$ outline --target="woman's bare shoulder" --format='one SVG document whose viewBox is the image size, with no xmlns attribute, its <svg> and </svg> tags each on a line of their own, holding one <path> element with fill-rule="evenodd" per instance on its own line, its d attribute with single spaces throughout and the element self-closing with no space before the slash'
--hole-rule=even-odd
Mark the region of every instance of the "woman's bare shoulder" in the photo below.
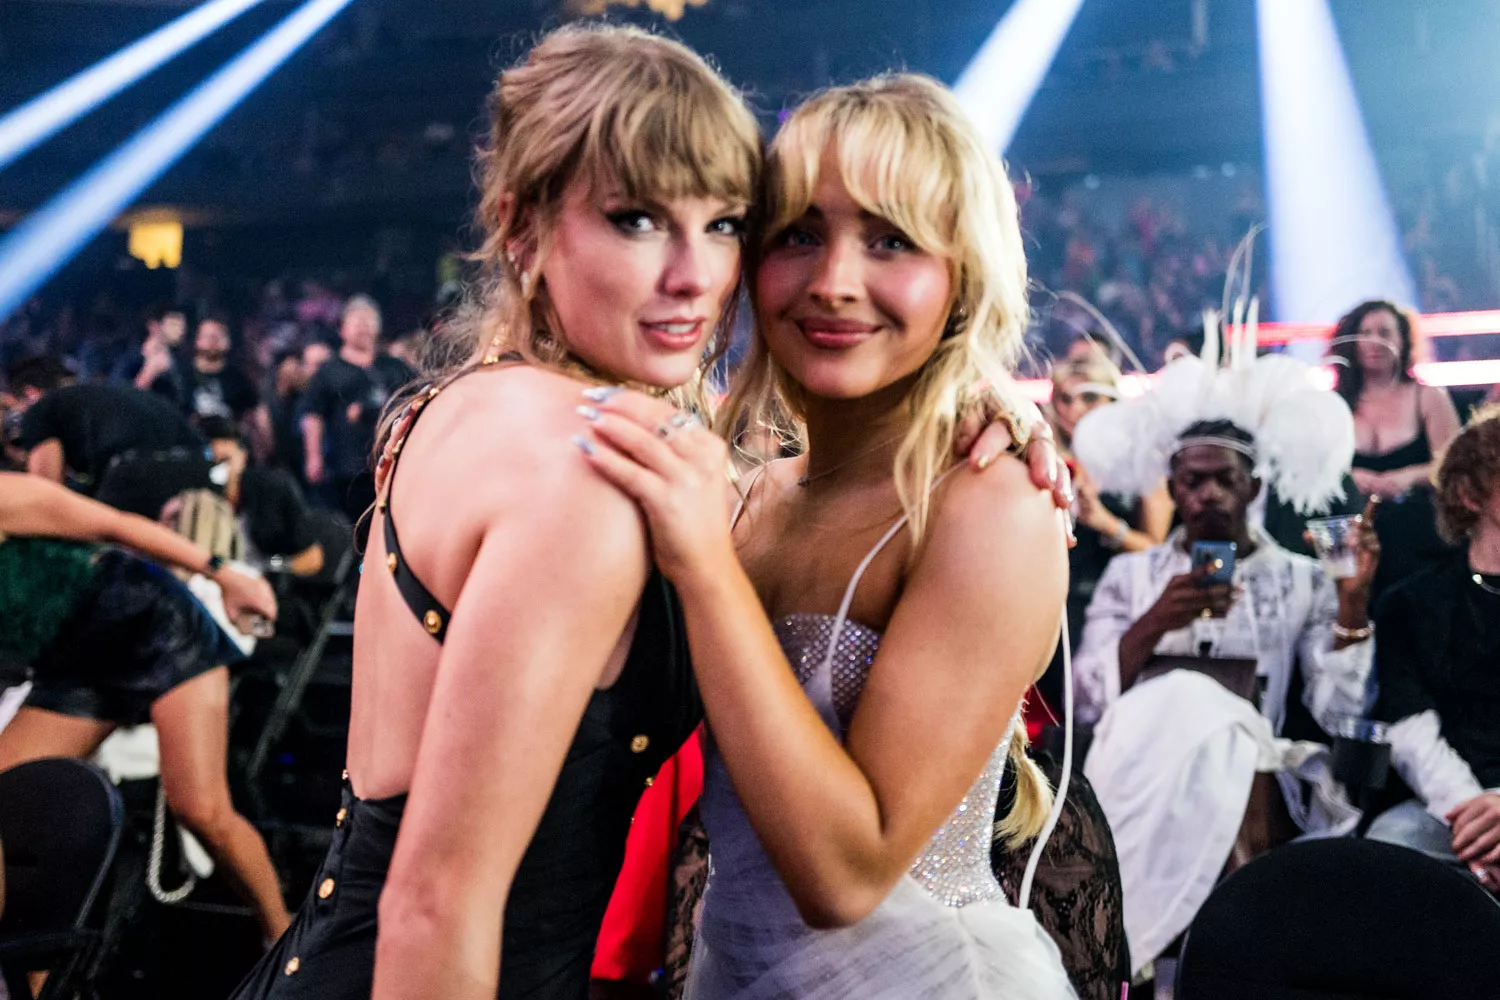
<svg viewBox="0 0 1500 1000">
<path fill-rule="evenodd" d="M 1013 456 L 1005 455 L 980 472 L 965 464 L 955 468 L 943 481 L 935 493 L 928 533 L 959 538 L 990 538 L 1034 541 L 1055 535 L 1062 552 L 1065 534 L 1051 494 L 1034 485 L 1027 464 Z"/>
<path fill-rule="evenodd" d="M 514 366 L 475 373 L 452 383 L 422 419 L 433 424 L 418 444 L 433 448 L 433 469 L 443 477 L 450 502 L 487 522 L 499 519 L 533 529 L 550 523 L 565 531 L 568 522 L 598 520 L 600 524 L 578 523 L 575 530 L 586 534 L 595 527 L 645 536 L 634 503 L 595 473 L 588 465 L 574 438 L 588 435 L 588 423 L 576 412 L 590 383 L 552 371 L 526 366 Z"/>
</svg>

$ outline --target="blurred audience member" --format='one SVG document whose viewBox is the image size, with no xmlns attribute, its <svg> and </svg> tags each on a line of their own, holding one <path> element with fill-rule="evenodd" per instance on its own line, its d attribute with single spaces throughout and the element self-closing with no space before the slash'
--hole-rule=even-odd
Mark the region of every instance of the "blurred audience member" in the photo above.
<svg viewBox="0 0 1500 1000">
<path fill-rule="evenodd" d="M 312 514 L 298 486 L 289 473 L 282 469 L 252 466 L 247 442 L 234 423 L 223 417 L 207 417 L 200 423 L 200 430 L 209 440 L 214 459 L 225 470 L 224 496 L 237 516 L 250 549 L 245 560 L 252 565 L 264 569 L 272 557 L 281 557 L 290 573 L 300 576 L 313 576 L 321 570 L 325 555 L 312 521 Z"/>
<path fill-rule="evenodd" d="M 1059 362 L 1052 371 L 1052 396 L 1048 414 L 1057 444 L 1072 474 L 1076 493 L 1077 543 L 1069 553 L 1070 581 L 1067 605 L 1070 639 L 1076 650 L 1081 639 L 1086 612 L 1100 578 L 1115 553 L 1141 551 L 1161 543 L 1170 531 L 1173 509 L 1165 484 L 1146 497 L 1101 493 L 1071 452 L 1073 430 L 1085 414 L 1120 398 L 1120 371 L 1097 351 L 1084 358 Z M 1052 667 L 1038 684 L 1044 698 L 1055 708 L 1061 705 L 1060 648 Z"/>
<path fill-rule="evenodd" d="M 101 384 L 73 385 L 70 373 L 58 362 L 47 357 L 18 362 L 9 372 L 9 387 L 21 416 L 17 445 L 27 452 L 27 471 L 55 482 L 66 482 L 112 507 L 155 519 L 168 499 L 185 489 L 210 487 L 210 461 L 204 439 L 170 403 L 160 397 L 130 387 Z"/>
<path fill-rule="evenodd" d="M 1446 390 L 1417 383 L 1412 370 L 1419 348 L 1412 316 L 1388 301 L 1374 300 L 1359 304 L 1339 321 L 1334 334 L 1333 353 L 1343 361 L 1337 368 L 1337 389 L 1354 414 L 1357 447 L 1352 475 L 1362 493 L 1385 500 L 1377 525 L 1383 550 L 1381 570 L 1373 588 L 1375 594 L 1446 554 L 1447 548 L 1437 535 L 1430 482 L 1434 456 L 1447 446 L 1460 429 L 1460 419 Z"/>
<path fill-rule="evenodd" d="M 1445 451 L 1436 477 L 1438 522 L 1444 537 L 1466 548 L 1391 588 L 1377 607 L 1376 673 L 1380 692 L 1375 715 L 1393 723 L 1389 734 L 1395 767 L 1418 797 L 1384 812 L 1370 827 L 1369 837 L 1410 847 L 1449 862 L 1464 865 L 1492 891 L 1500 890 L 1500 408 L 1490 407 L 1478 413 Z"/>
<path fill-rule="evenodd" d="M 183 411 L 196 419 L 223 415 L 239 423 L 260 404 L 259 394 L 250 378 L 242 371 L 228 362 L 233 344 L 227 319 L 218 315 L 209 315 L 199 322 L 194 338 L 191 363 L 182 366 L 174 379 L 164 375 L 152 388 L 174 400 Z"/>
<path fill-rule="evenodd" d="M 152 307 L 146 321 L 146 336 L 138 351 L 124 355 L 115 365 L 110 375 L 110 381 L 148 391 L 158 378 L 172 374 L 175 366 L 175 353 L 185 337 L 187 326 L 185 315 L 179 307 L 169 302 L 162 302 Z"/>
<path fill-rule="evenodd" d="M 397 359 L 376 353 L 382 318 L 377 304 L 366 296 L 354 296 L 344 305 L 340 329 L 341 347 L 337 356 L 322 364 L 310 380 L 301 406 L 306 480 L 313 488 L 321 487 L 328 503 L 346 513 L 354 524 L 374 502 L 374 484 L 371 455 L 380 414 L 388 399 L 415 375 L 409 367 Z"/>
<path fill-rule="evenodd" d="M 303 358 L 304 348 L 293 345 L 279 349 L 272 357 L 272 369 L 265 383 L 262 402 L 255 421 L 271 444 L 266 456 L 267 463 L 290 471 L 293 476 L 300 477 L 305 469 L 302 436 L 298 422 L 301 400 L 309 379 Z"/>
</svg>

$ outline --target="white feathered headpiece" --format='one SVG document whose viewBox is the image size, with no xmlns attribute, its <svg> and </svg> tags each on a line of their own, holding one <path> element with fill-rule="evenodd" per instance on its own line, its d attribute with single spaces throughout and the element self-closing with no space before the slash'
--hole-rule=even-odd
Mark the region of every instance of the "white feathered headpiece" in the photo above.
<svg viewBox="0 0 1500 1000">
<path fill-rule="evenodd" d="M 1073 451 L 1101 491 L 1138 495 L 1150 493 L 1167 476 L 1172 455 L 1194 444 L 1219 444 L 1245 452 L 1255 465 L 1257 475 L 1300 512 L 1310 513 L 1343 496 L 1342 483 L 1351 466 L 1355 444 L 1353 419 L 1347 405 L 1337 393 L 1317 386 L 1312 367 L 1285 355 L 1255 356 L 1258 303 L 1251 299 L 1247 315 L 1242 299 L 1227 332 L 1222 332 L 1218 313 L 1205 313 L 1205 341 L 1202 357 L 1183 357 L 1164 367 L 1144 395 L 1093 410 L 1078 423 L 1072 438 Z M 1255 448 L 1227 439 L 1182 439 L 1183 431 L 1197 422 L 1227 419 L 1253 436 Z"/>
</svg>

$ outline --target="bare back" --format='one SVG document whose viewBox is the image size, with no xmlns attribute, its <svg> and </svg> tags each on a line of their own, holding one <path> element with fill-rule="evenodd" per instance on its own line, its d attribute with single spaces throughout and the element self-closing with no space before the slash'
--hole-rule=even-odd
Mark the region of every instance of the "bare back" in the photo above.
<svg viewBox="0 0 1500 1000">
<path fill-rule="evenodd" d="M 466 375 L 448 386 L 425 408 L 402 447 L 389 492 L 389 510 L 374 512 L 356 603 L 351 717 L 347 764 L 357 795 L 378 798 L 409 791 L 436 678 L 441 647 L 409 610 L 387 566 L 383 518 L 394 516 L 410 569 L 447 609 L 457 605 L 484 538 L 497 530 L 522 534 L 548 529 L 538 523 L 538 495 L 569 485 L 558 480 L 573 471 L 580 487 L 593 491 L 597 483 L 567 444 L 581 383 L 554 373 L 512 365 Z M 619 674 L 632 636 L 629 618 L 617 623 L 589 622 L 588 627 L 611 629 L 616 637 L 606 663 L 569 665 L 597 676 L 599 687 L 608 687 Z M 552 580 L 535 579 L 516 589 L 515 603 L 566 609 L 573 594 L 554 593 Z M 647 565 L 642 537 L 636 592 L 645 581 Z M 613 503 L 619 499 L 599 489 L 600 500 Z M 499 647 L 508 638 L 497 631 L 492 641 Z"/>
</svg>

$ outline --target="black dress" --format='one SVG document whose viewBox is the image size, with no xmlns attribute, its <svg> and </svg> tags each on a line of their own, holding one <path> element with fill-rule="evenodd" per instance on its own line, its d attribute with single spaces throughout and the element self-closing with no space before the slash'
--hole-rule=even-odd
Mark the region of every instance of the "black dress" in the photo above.
<svg viewBox="0 0 1500 1000">
<path fill-rule="evenodd" d="M 505 910 L 499 997 L 509 1000 L 586 1000 L 595 944 L 622 862 L 633 812 L 648 783 L 702 721 L 702 706 L 692 675 L 681 614 L 673 588 L 654 569 L 642 597 L 634 639 L 621 675 L 609 689 L 596 691 L 589 701 L 537 829 L 515 875 Z M 309 895 L 290 928 L 234 994 L 235 1000 L 368 999 L 372 989 L 379 895 L 384 886 L 407 796 L 365 801 L 353 795 L 346 779 L 333 842 Z M 411 573 L 400 548 L 390 510 L 384 521 L 386 551 L 395 558 L 394 579 L 413 614 L 440 643 L 445 636 L 449 613 Z"/>
<path fill-rule="evenodd" d="M 1413 486 L 1399 496 L 1381 504 L 1375 516 L 1375 529 L 1381 545 L 1381 556 L 1371 594 L 1372 600 L 1394 585 L 1451 554 L 1452 550 L 1437 533 L 1433 488 L 1425 483 Z M 1434 458 L 1425 427 L 1421 426 L 1416 438 L 1398 448 L 1379 454 L 1356 452 L 1352 467 L 1377 472 L 1387 472 L 1431 462 Z"/>
</svg>

